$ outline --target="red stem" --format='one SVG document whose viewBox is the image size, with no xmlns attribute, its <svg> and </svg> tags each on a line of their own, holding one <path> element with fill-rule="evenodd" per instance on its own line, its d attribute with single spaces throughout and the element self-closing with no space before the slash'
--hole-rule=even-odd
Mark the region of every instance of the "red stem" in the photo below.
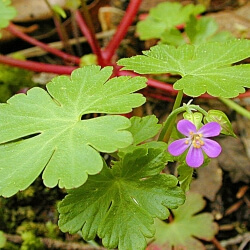
<svg viewBox="0 0 250 250">
<path fill-rule="evenodd" d="M 81 14 L 79 10 L 76 10 L 76 20 L 82 33 L 86 38 L 93 52 L 97 57 L 98 59 L 98 64 L 102 66 L 106 66 L 107 64 L 104 62 L 100 47 L 95 35 L 92 31 L 88 26 L 84 18 Z"/>
<path fill-rule="evenodd" d="M 142 91 L 142 94 L 147 97 L 151 97 L 151 98 L 163 101 L 170 102 L 174 102 L 174 99 L 166 96 L 154 93 L 148 92 L 150 91 Z"/>
<path fill-rule="evenodd" d="M 80 63 L 80 58 L 70 55 L 57 49 L 53 48 L 48 45 L 33 38 L 20 31 L 14 24 L 10 23 L 8 27 L 6 29 L 13 34 L 18 37 L 27 42 L 31 44 L 39 47 L 57 56 L 58 56 L 67 61 L 69 61 L 79 65 Z"/>
<path fill-rule="evenodd" d="M 151 78 L 147 78 L 147 85 L 154 88 L 162 90 L 170 95 L 175 96 L 178 92 L 178 91 L 173 89 L 173 85 L 168 83 L 162 82 Z M 144 76 L 133 72 L 123 70 L 119 71 L 118 69 L 120 68 L 116 67 L 115 70 L 115 74 L 118 76 L 133 76 L 131 77 L 140 76 Z M 250 91 L 246 91 L 245 93 L 240 94 L 235 98 L 241 98 L 250 97 Z M 214 97 L 206 93 L 198 97 L 201 98 L 212 99 L 216 97 Z"/>
<path fill-rule="evenodd" d="M 69 66 L 65 66 L 49 64 L 36 62 L 32 61 L 28 61 L 20 60 L 9 57 L 2 55 L 0 55 L 0 63 L 6 64 L 8 65 L 17 67 L 34 71 L 39 72 L 45 72 L 59 74 L 69 75 L 71 74 L 73 70 L 77 69 L 77 67 Z M 160 89 L 169 94 L 173 96 L 175 96 L 177 92 L 178 91 L 174 90 L 171 84 L 162 82 L 154 79 L 148 78 L 147 84 L 151 87 L 158 89 Z M 114 67 L 115 75 L 120 76 L 141 76 L 138 74 L 133 72 L 125 71 L 119 71 L 118 68 L 120 67 L 116 67 L 115 69 Z M 250 91 L 248 91 L 242 94 L 235 98 L 239 98 L 250 97 Z M 199 97 L 204 98 L 215 98 L 207 94 L 204 94 Z M 161 99 L 163 98 L 158 98 Z"/>
<path fill-rule="evenodd" d="M 66 66 L 57 65 L 42 63 L 32 61 L 28 61 L 20 60 L 12 58 L 2 55 L 0 55 L 0 63 L 6 64 L 8 65 L 17 67 L 34 71 L 39 72 L 45 72 L 59 74 L 65 74 L 70 75 L 73 70 L 77 68 L 78 67 Z"/>
<path fill-rule="evenodd" d="M 105 49 L 104 49 L 103 53 L 103 57 L 104 57 L 106 61 L 110 62 L 116 50 L 119 46 L 121 42 L 127 33 L 127 32 L 135 17 L 138 12 L 139 7 L 142 1 L 143 0 L 131 0 L 129 4 L 125 14 L 120 24 L 117 28 L 116 32 L 114 36 Z"/>
<path fill-rule="evenodd" d="M 172 85 L 171 84 L 162 82 L 151 78 L 146 78 L 148 79 L 147 82 L 148 86 L 158 89 L 160 89 L 170 94 L 171 95 L 175 96 L 178 92 L 179 91 L 174 90 Z M 127 71 L 121 70 L 123 71 L 117 71 L 117 75 L 122 76 L 122 75 L 127 76 L 127 75 L 132 76 L 143 76 L 133 72 Z"/>
<path fill-rule="evenodd" d="M 218 240 L 214 237 L 211 241 L 218 250 L 225 250 L 227 249 L 223 247 Z"/>
</svg>

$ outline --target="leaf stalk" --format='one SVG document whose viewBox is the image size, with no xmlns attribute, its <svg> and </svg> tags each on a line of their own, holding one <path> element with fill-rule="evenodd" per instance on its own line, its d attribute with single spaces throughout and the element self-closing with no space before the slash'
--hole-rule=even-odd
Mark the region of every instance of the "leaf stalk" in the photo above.
<svg viewBox="0 0 250 250">
<path fill-rule="evenodd" d="M 248 119 L 250 119 L 250 112 L 241 106 L 236 103 L 232 100 L 225 98 L 219 97 L 219 100 L 232 109 L 235 110 L 235 111 Z"/>
<path fill-rule="evenodd" d="M 161 140 L 165 142 L 168 142 L 170 138 L 173 128 L 175 124 L 175 121 L 178 113 L 174 112 L 176 109 L 177 111 L 180 106 L 182 101 L 183 95 L 183 90 L 179 91 L 176 97 L 174 105 L 172 111 L 165 123 L 161 133 L 159 137 L 159 140 Z M 169 119 L 170 115 L 171 117 L 171 119 Z"/>
<path fill-rule="evenodd" d="M 9 57 L 2 55 L 0 55 L 0 63 L 6 64 L 8 65 L 17 67 L 30 70 L 37 72 L 43 72 L 59 74 L 66 75 L 64 74 L 70 75 L 72 71 L 76 69 L 78 67 L 70 66 L 55 65 L 53 64 L 41 63 L 32 61 L 28 61 L 20 60 Z"/>
<path fill-rule="evenodd" d="M 161 141 L 168 142 L 172 132 L 175 122 L 177 115 L 181 113 L 191 109 L 201 112 L 204 116 L 208 115 L 208 114 L 205 110 L 201 108 L 197 105 L 184 105 L 184 106 L 177 108 L 171 112 L 167 119 L 163 125 L 163 127 L 158 139 L 158 141 Z"/>
<path fill-rule="evenodd" d="M 76 20 L 83 35 L 85 35 L 86 38 L 94 54 L 97 56 L 99 65 L 104 66 L 108 65 L 107 64 L 104 60 L 102 55 L 100 47 L 93 31 L 89 28 L 84 16 L 82 16 L 79 10 L 76 10 Z"/>
<path fill-rule="evenodd" d="M 110 61 L 112 58 L 115 52 L 119 46 L 121 42 L 127 33 L 127 32 L 135 17 L 138 12 L 138 10 L 142 1 L 143 0 L 131 0 L 128 6 L 125 14 L 120 24 L 117 28 L 117 30 L 115 34 L 112 39 L 104 50 L 103 53 L 103 57 L 104 57 L 106 61 Z"/>
<path fill-rule="evenodd" d="M 79 65 L 80 63 L 80 58 L 77 57 L 66 53 L 59 50 L 51 47 L 48 45 L 33 38 L 19 30 L 18 29 L 13 23 L 10 23 L 8 27 L 5 29 L 7 30 L 17 37 L 18 37 L 27 42 L 31 44 L 39 47 L 50 53 L 62 58 L 63 59 L 67 61 L 72 62 Z"/>
</svg>

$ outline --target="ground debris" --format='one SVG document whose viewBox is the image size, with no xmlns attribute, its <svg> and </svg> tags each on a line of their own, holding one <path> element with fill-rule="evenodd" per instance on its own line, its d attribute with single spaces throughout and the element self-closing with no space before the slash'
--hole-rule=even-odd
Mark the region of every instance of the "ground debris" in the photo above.
<svg viewBox="0 0 250 250">
<path fill-rule="evenodd" d="M 247 183 L 249 183 L 250 179 L 250 161 L 246 154 L 244 147 L 244 146 L 239 138 L 226 137 L 220 139 L 219 142 L 221 145 L 223 149 L 221 154 L 218 158 L 218 161 L 220 166 L 223 170 L 228 171 L 231 179 L 233 183 L 235 183 L 241 181 Z"/>
</svg>

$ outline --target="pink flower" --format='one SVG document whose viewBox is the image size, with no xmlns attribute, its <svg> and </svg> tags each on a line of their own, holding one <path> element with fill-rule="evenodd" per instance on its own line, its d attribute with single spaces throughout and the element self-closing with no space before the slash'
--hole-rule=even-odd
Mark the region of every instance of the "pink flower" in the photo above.
<svg viewBox="0 0 250 250">
<path fill-rule="evenodd" d="M 197 131 L 196 127 L 193 123 L 188 120 L 180 120 L 177 125 L 177 130 L 187 137 L 180 139 L 173 142 L 169 145 L 168 150 L 173 156 L 178 156 L 185 152 L 188 148 L 188 152 L 186 158 L 186 162 L 188 166 L 195 168 L 199 167 L 204 163 L 204 158 L 203 151 L 209 158 L 214 158 L 218 157 L 222 150 L 221 146 L 217 142 L 207 138 L 207 137 L 211 137 L 218 136 L 221 130 L 221 126 L 215 122 L 210 122 L 204 125 Z"/>
</svg>

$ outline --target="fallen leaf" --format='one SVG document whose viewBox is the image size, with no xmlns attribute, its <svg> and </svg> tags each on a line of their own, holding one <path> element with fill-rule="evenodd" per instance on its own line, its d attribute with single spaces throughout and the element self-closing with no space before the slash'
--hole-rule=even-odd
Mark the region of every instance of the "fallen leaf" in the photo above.
<svg viewBox="0 0 250 250">
<path fill-rule="evenodd" d="M 186 202 L 181 206 L 177 209 L 173 209 L 174 219 L 171 223 L 166 223 L 160 220 L 155 220 L 156 229 L 156 233 L 154 238 L 154 242 L 149 245 L 147 249 L 150 250 L 156 250 L 160 249 L 169 250 L 173 249 L 197 250 L 201 250 L 205 249 L 204 244 L 198 240 L 200 239 L 208 241 L 213 239 L 218 230 L 218 225 L 213 222 L 213 218 L 212 214 L 208 213 L 203 213 L 196 215 L 199 212 L 204 208 L 206 203 L 200 194 L 190 192 L 187 196 Z"/>
<path fill-rule="evenodd" d="M 197 192 L 207 198 L 211 201 L 214 201 L 215 199 L 216 194 L 221 187 L 222 185 L 222 171 L 218 164 L 218 163 L 217 159 L 213 159 L 208 165 L 208 166 L 202 168 L 198 168 L 197 171 L 198 178 L 192 181 L 190 191 L 194 191 Z"/>
<path fill-rule="evenodd" d="M 223 149 L 221 154 L 218 158 L 219 165 L 223 170 L 228 171 L 231 179 L 233 183 L 235 183 L 241 181 L 247 183 L 249 183 L 250 179 L 250 161 L 246 154 L 245 149 L 240 139 L 238 138 L 227 137 L 220 139 L 220 141 L 219 142 Z"/>
</svg>

